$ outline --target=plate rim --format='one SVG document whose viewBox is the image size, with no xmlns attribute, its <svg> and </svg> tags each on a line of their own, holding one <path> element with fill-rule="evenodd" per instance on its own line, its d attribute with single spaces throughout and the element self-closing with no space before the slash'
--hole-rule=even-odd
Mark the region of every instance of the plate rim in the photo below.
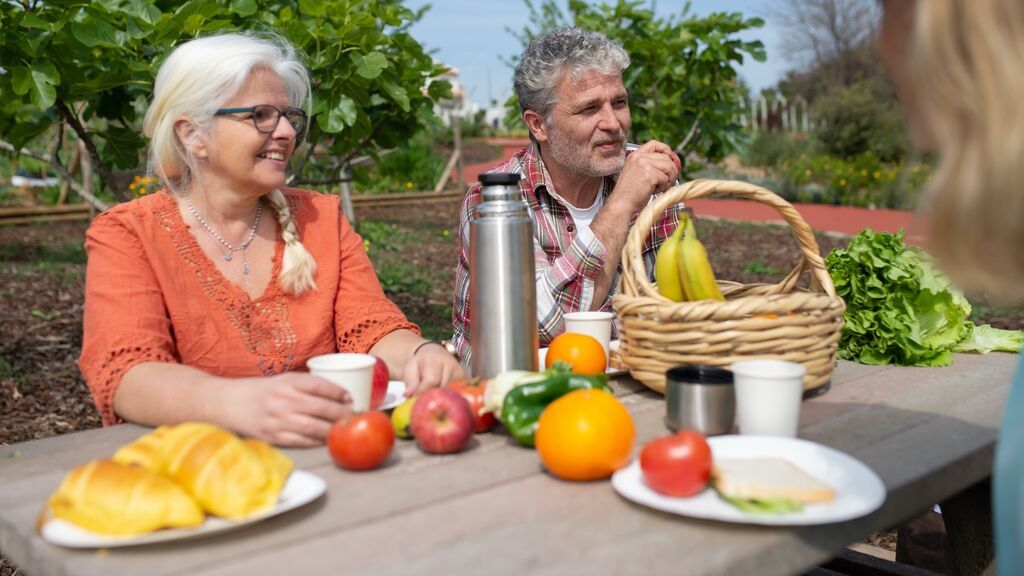
<svg viewBox="0 0 1024 576">
<path fill-rule="evenodd" d="M 884 482 L 872 468 L 852 455 L 823 444 L 799 438 L 759 436 L 725 435 L 708 438 L 708 442 L 714 454 L 715 445 L 771 443 L 777 445 L 780 450 L 787 446 L 800 446 L 802 450 L 816 450 L 828 456 L 826 462 L 841 465 L 862 474 L 871 483 L 863 490 L 864 502 L 861 506 L 829 515 L 798 513 L 786 515 L 758 515 L 746 514 L 721 501 L 723 513 L 719 514 L 705 510 L 687 510 L 678 508 L 681 503 L 693 500 L 662 495 L 647 487 L 643 480 L 639 465 L 639 457 L 633 459 L 630 464 L 614 473 L 612 479 L 613 488 L 623 498 L 640 505 L 664 512 L 690 518 L 735 524 L 774 526 L 804 526 L 834 524 L 860 518 L 878 510 L 887 501 L 888 491 Z M 690 498 L 717 498 L 710 487 Z M 808 505 L 818 511 L 837 505 L 834 503 Z M 798 465 L 802 459 L 786 458 Z M 750 458 L 759 456 L 754 452 Z"/>
<path fill-rule="evenodd" d="M 385 393 L 385 398 L 381 405 L 376 408 L 376 410 L 381 411 L 389 410 L 394 408 L 401 404 L 405 400 L 404 395 L 406 388 L 405 382 L 401 380 L 389 380 L 387 389 Z M 387 401 L 387 397 L 392 391 L 393 386 L 395 388 L 397 399 L 389 404 Z"/>
<path fill-rule="evenodd" d="M 47 509 L 46 517 L 39 529 L 40 536 L 48 543 L 65 548 L 78 549 L 89 549 L 137 546 L 195 538 L 218 534 L 252 525 L 303 506 L 316 500 L 326 492 L 326 483 L 322 477 L 310 471 L 294 469 L 282 489 L 277 505 L 268 510 L 243 519 L 233 520 L 207 515 L 201 525 L 191 527 L 162 529 L 138 535 L 125 536 L 100 534 L 84 529 L 66 520 L 50 517 Z"/>
</svg>

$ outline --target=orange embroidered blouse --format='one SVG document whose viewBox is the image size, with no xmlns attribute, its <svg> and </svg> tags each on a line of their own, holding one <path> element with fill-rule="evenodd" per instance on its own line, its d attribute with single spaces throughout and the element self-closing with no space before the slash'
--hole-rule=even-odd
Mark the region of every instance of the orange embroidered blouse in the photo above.
<svg viewBox="0 0 1024 576">
<path fill-rule="evenodd" d="M 284 244 L 279 226 L 271 279 L 265 293 L 254 301 L 238 286 L 228 281 L 205 255 L 179 213 L 176 201 L 166 190 L 116 206 L 97 217 L 86 234 L 87 266 L 83 342 L 79 365 L 105 426 L 122 421 L 114 412 L 113 397 L 123 374 L 136 364 L 149 361 L 182 363 L 224 377 L 271 375 L 305 367 L 306 360 L 315 355 L 334 352 L 367 352 L 380 338 L 399 328 L 420 332 L 384 294 L 360 238 L 339 209 L 339 198 L 310 191 L 289 189 L 284 191 L 297 223 L 300 238 L 317 262 L 316 289 L 297 296 L 284 294 L 276 282 L 281 269 Z"/>
</svg>

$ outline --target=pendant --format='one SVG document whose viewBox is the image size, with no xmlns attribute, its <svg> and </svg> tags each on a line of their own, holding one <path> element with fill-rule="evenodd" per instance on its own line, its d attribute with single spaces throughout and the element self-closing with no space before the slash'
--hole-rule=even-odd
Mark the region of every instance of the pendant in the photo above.
<svg viewBox="0 0 1024 576">
<path fill-rule="evenodd" d="M 228 262 L 232 261 L 232 255 L 229 253 L 224 255 L 224 260 Z"/>
<path fill-rule="evenodd" d="M 242 269 L 243 276 L 244 275 L 248 275 L 249 273 L 249 269 L 247 263 L 244 263 Z"/>
</svg>

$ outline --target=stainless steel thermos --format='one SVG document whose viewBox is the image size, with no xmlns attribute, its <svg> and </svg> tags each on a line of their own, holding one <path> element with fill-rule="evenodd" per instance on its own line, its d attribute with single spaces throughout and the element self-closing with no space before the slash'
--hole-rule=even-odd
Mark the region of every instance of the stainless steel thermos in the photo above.
<svg viewBox="0 0 1024 576">
<path fill-rule="evenodd" d="M 520 175 L 512 173 L 488 173 L 480 175 L 481 201 L 474 210 L 470 223 L 469 265 L 470 269 L 470 336 L 471 348 L 470 369 L 473 376 L 489 378 L 510 370 L 537 370 L 538 339 L 532 221 L 518 186 Z"/>
</svg>

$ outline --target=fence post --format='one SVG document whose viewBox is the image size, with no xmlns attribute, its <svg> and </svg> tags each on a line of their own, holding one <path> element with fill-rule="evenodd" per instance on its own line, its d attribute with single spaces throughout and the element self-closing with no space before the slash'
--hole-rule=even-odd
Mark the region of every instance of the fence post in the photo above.
<svg viewBox="0 0 1024 576">
<path fill-rule="evenodd" d="M 342 208 L 351 225 L 354 227 L 356 223 L 351 197 L 350 188 L 349 184 L 351 180 L 351 173 L 349 165 L 346 163 L 340 168 L 340 189 Z"/>
</svg>

